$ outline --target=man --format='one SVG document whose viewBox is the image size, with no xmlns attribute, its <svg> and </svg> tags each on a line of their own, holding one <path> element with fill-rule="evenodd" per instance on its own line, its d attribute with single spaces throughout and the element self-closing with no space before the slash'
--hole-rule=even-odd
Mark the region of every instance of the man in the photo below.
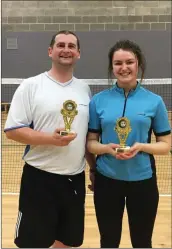
<svg viewBox="0 0 172 249">
<path fill-rule="evenodd" d="M 19 203 L 19 210 L 15 234 L 15 244 L 19 247 L 45 248 L 51 246 L 55 248 L 60 247 L 76 247 L 81 245 L 83 241 L 84 227 L 85 180 L 84 170 L 85 166 L 85 145 L 89 114 L 90 89 L 87 85 L 73 76 L 73 69 L 76 62 L 80 57 L 80 45 L 78 37 L 73 33 L 69 31 L 61 31 L 53 36 L 48 51 L 49 56 L 52 60 L 52 66 L 50 70 L 34 77 L 29 78 L 23 81 L 14 94 L 5 127 L 6 136 L 10 139 L 27 144 L 24 156 L 25 163 L 22 176 Z M 73 113 L 70 117 L 70 110 L 63 110 L 66 102 L 72 103 L 74 109 Z M 94 159 L 87 153 L 88 161 L 94 163 Z"/>
</svg>

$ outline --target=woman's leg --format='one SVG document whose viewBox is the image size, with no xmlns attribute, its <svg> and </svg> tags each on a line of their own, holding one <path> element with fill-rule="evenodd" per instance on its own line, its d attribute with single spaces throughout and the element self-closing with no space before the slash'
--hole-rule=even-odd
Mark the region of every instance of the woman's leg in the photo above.
<svg viewBox="0 0 172 249">
<path fill-rule="evenodd" d="M 97 172 L 95 177 L 94 196 L 94 201 L 97 220 L 100 234 L 100 240 L 101 248 L 118 248 L 120 243 L 122 226 L 122 221 L 125 203 L 125 198 L 123 194 L 123 187 L 121 183 L 123 181 L 114 180 L 106 177 L 98 173 Z"/>
<path fill-rule="evenodd" d="M 131 241 L 133 248 L 151 248 L 152 246 L 152 236 L 154 225 L 155 220 L 157 212 L 158 203 L 159 199 L 159 195 L 156 178 L 154 175 L 151 179 L 135 182 L 128 183 L 129 187 L 128 188 L 128 194 L 126 200 L 127 211 L 128 213 L 130 231 Z"/>
</svg>

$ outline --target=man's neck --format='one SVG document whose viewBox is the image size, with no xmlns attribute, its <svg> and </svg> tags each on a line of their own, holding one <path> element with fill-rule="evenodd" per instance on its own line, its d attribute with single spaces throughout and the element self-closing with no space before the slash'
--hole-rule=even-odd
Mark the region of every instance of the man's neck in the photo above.
<svg viewBox="0 0 172 249">
<path fill-rule="evenodd" d="M 58 69 L 54 67 L 53 67 L 48 71 L 48 75 L 55 79 L 57 81 L 61 83 L 63 83 L 67 82 L 71 80 L 73 76 L 73 70 L 72 68 L 66 69 L 68 68 L 60 68 Z"/>
</svg>

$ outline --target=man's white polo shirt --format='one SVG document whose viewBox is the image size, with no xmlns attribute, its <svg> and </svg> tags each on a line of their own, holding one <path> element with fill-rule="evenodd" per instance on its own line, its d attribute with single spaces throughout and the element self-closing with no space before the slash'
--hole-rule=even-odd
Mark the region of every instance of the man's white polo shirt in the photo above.
<svg viewBox="0 0 172 249">
<path fill-rule="evenodd" d="M 81 80 L 77 79 L 74 76 L 69 82 L 61 83 L 56 81 L 45 72 L 39 75 L 24 80 L 17 89 L 13 97 L 11 105 L 5 126 L 5 131 L 13 129 L 17 129 L 23 127 L 30 127 L 35 130 L 49 133 L 53 133 L 55 129 L 64 127 L 64 122 L 61 110 L 63 107 L 63 103 L 67 100 L 73 100 L 77 105 L 78 113 L 73 120 L 71 128 L 77 133 L 77 137 L 67 146 L 60 147 L 51 145 L 38 145 L 40 146 L 27 145 L 26 148 L 23 159 L 29 164 L 42 170 L 54 173 L 67 175 L 66 174 L 72 175 L 82 172 L 85 166 L 85 160 L 84 156 L 85 152 L 85 144 L 89 118 L 89 104 L 91 95 L 89 86 Z"/>
</svg>

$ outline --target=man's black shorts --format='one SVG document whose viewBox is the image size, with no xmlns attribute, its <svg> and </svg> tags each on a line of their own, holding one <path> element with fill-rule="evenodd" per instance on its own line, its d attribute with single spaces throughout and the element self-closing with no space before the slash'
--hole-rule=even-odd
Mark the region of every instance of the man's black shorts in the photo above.
<svg viewBox="0 0 172 249">
<path fill-rule="evenodd" d="M 18 247 L 25 248 L 46 248 L 52 246 L 55 240 L 59 240 L 66 245 L 72 247 L 78 247 L 83 243 L 84 227 L 84 215 L 85 193 L 85 172 L 75 175 L 60 175 L 46 172 L 38 169 L 27 164 L 25 164 L 22 176 L 19 203 L 19 211 L 16 225 L 15 238 L 15 243 Z"/>
</svg>

